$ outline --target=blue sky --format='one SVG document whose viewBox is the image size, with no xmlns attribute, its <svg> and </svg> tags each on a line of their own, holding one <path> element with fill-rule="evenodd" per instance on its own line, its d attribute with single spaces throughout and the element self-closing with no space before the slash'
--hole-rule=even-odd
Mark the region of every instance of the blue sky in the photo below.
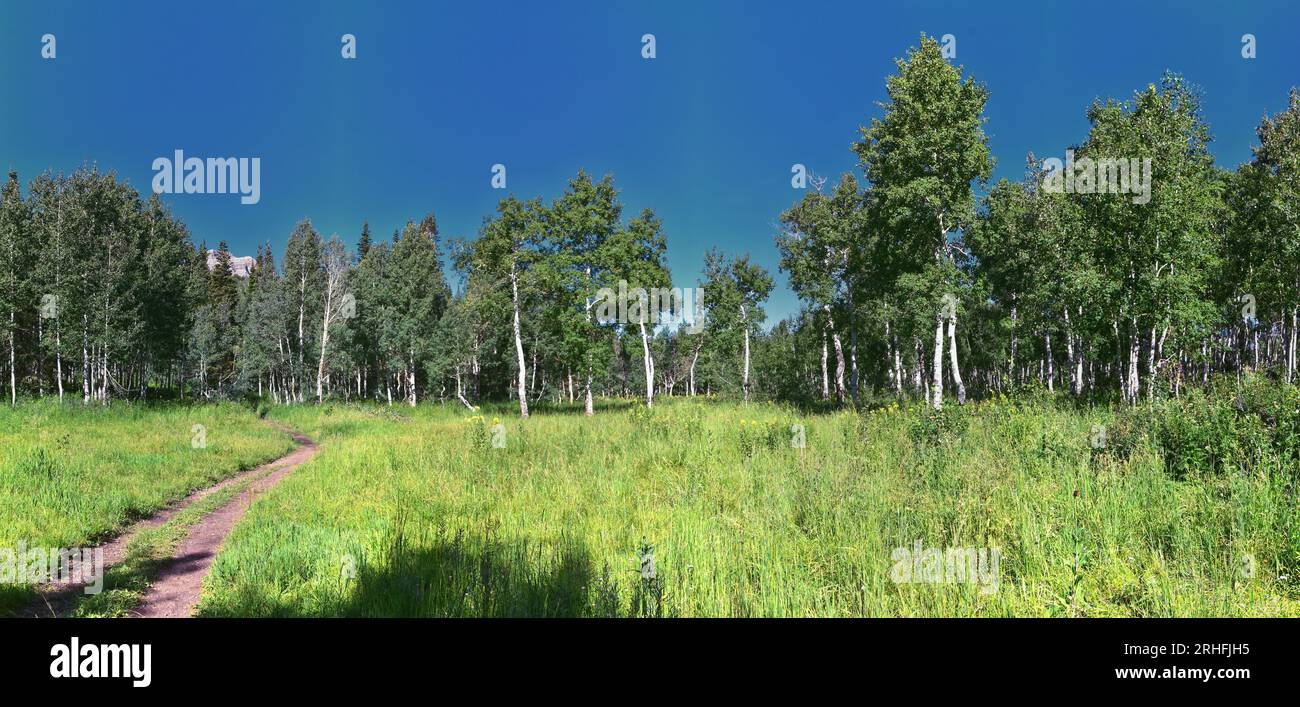
<svg viewBox="0 0 1300 707">
<path fill-rule="evenodd" d="M 580 167 L 598 175 L 614 173 L 628 216 L 652 206 L 664 220 L 675 281 L 694 285 L 703 253 L 712 246 L 750 254 L 775 273 L 778 262 L 772 239 L 778 214 L 801 195 L 790 187 L 790 166 L 797 162 L 831 178 L 857 167 L 849 146 L 884 98 L 884 78 L 921 33 L 956 35 L 958 63 L 990 88 L 987 129 L 999 176 L 1019 178 L 1026 152 L 1058 157 L 1086 134 L 1085 108 L 1096 97 L 1127 97 L 1172 68 L 1203 88 L 1217 162 L 1230 167 L 1248 159 L 1260 116 L 1284 109 L 1289 88 L 1300 81 L 1295 40 L 1300 10 L 1289 2 L 1082 2 L 1076 7 L 1050 2 L 716 2 L 272 3 L 229 0 L 208 8 L 173 2 L 92 3 L 41 2 L 7 6 L 0 27 L 0 164 L 28 178 L 48 168 L 66 172 L 92 160 L 148 193 L 153 159 L 183 148 L 188 156 L 261 157 L 261 201 L 243 206 L 235 195 L 172 195 L 165 199 L 200 241 L 227 240 L 236 254 L 251 254 L 258 242 L 269 241 L 280 251 L 295 221 L 309 216 L 320 231 L 355 242 L 364 218 L 379 236 L 432 210 L 444 236 L 472 235 L 503 193 L 490 187 L 491 165 L 506 164 L 510 193 L 552 199 Z M 793 312 L 799 305 L 781 275 L 768 307 L 772 320 Z M 357 59 L 340 57 L 340 36 L 357 36 Z M 41 35 L 57 37 L 57 59 L 41 59 Z M 1241 58 L 1241 35 L 1256 35 L 1258 58 Z M 641 59 L 641 36 L 656 35 L 657 59 Z"/>
</svg>

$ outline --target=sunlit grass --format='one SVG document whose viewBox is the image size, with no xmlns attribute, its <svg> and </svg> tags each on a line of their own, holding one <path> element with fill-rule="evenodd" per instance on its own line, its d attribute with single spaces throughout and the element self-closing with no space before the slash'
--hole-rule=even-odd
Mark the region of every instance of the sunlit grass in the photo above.
<svg viewBox="0 0 1300 707">
<path fill-rule="evenodd" d="M 967 405 L 954 432 L 936 431 L 918 406 L 807 416 L 774 406 L 664 400 L 651 411 L 614 403 L 589 420 L 576 409 L 546 411 L 520 422 L 507 405 L 472 413 L 455 408 L 303 407 L 274 409 L 271 417 L 319 438 L 323 451 L 258 502 L 229 538 L 206 583 L 200 612 L 209 615 L 512 616 L 632 615 L 721 616 L 1144 616 L 1296 615 L 1300 613 L 1284 571 L 1294 544 L 1284 479 L 1270 474 L 1173 479 L 1157 453 L 1143 445 L 1124 458 L 1090 448 L 1092 425 L 1110 423 L 1110 412 L 1067 409 L 1048 400 L 996 401 Z M 1000 555 L 997 591 L 981 593 L 978 583 L 898 584 L 891 580 L 892 551 L 919 541 L 926 547 L 998 548 Z M 654 587 L 639 574 L 641 543 L 652 544 L 663 600 L 655 611 Z M 505 426 L 505 448 L 492 447 L 495 417 Z M 805 426 L 806 448 L 791 448 L 794 424 Z M 1253 557 L 1253 577 L 1242 571 L 1245 555 Z"/>
<path fill-rule="evenodd" d="M 21 541 L 28 547 L 65 548 L 94 544 L 128 524 L 196 490 L 287 452 L 294 445 L 288 436 L 267 426 L 246 409 L 231 404 L 195 406 L 151 406 L 116 403 L 107 409 L 46 401 L 0 409 L 0 548 L 16 548 Z M 31 599 L 31 587 L 0 583 L 0 614 Z M 196 444 L 195 425 L 202 425 L 202 444 Z"/>
</svg>

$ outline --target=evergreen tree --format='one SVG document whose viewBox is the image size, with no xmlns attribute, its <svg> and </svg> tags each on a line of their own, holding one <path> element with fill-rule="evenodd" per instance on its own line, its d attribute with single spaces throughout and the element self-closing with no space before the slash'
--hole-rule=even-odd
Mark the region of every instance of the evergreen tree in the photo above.
<svg viewBox="0 0 1300 707">
<path fill-rule="evenodd" d="M 29 309 L 27 274 L 29 270 L 29 217 L 27 205 L 22 198 L 17 173 L 11 170 L 0 196 L 0 335 L 7 350 L 8 385 L 11 405 L 16 405 L 18 385 L 18 370 L 19 312 Z"/>
</svg>

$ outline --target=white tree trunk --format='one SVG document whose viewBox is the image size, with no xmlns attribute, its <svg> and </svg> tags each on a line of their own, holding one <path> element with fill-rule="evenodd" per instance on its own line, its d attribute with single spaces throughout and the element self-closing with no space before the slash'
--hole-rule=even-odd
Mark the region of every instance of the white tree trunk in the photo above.
<svg viewBox="0 0 1300 707">
<path fill-rule="evenodd" d="M 1013 304 L 1010 314 L 1011 326 L 1011 336 L 1008 367 L 1008 376 L 1009 380 L 1013 385 L 1016 381 L 1016 362 L 1018 346 L 1018 331 L 1017 327 L 1018 319 L 1018 310 L 1017 306 Z M 1013 302 L 1016 295 L 1012 295 Z"/>
<path fill-rule="evenodd" d="M 316 391 L 318 404 L 322 402 L 328 383 L 325 366 L 330 335 L 331 326 L 342 313 L 341 293 L 349 262 L 345 248 L 334 237 L 326 246 L 324 258 L 325 284 L 325 294 L 320 337 L 321 341 L 316 383 Z"/>
<path fill-rule="evenodd" d="M 692 397 L 696 395 L 696 367 L 699 356 L 702 349 L 703 341 L 701 340 L 697 345 L 693 354 L 689 371 L 689 393 Z"/>
<path fill-rule="evenodd" d="M 642 316 L 639 323 L 641 336 L 643 347 L 643 358 L 646 380 L 646 403 L 647 407 L 652 407 L 653 403 L 654 389 L 654 379 L 655 373 L 653 357 L 650 350 L 647 332 L 645 327 L 644 316 Z"/>
<path fill-rule="evenodd" d="M 1148 385 L 1148 394 L 1149 398 L 1153 398 L 1154 394 L 1156 375 L 1156 354 L 1157 350 L 1156 327 L 1152 326 L 1149 337 L 1147 361 Z"/>
<path fill-rule="evenodd" d="M 91 397 L 90 388 L 90 369 L 88 343 L 88 319 L 86 314 L 83 314 L 82 341 L 83 341 L 82 352 L 82 381 L 83 405 L 88 405 Z"/>
<path fill-rule="evenodd" d="M 831 308 L 828 304 L 823 306 L 827 317 L 827 322 L 826 326 L 829 331 L 835 355 L 836 365 L 835 381 L 836 385 L 836 394 L 838 402 L 843 403 L 846 397 L 845 370 L 846 366 L 842 342 L 831 313 Z"/>
<path fill-rule="evenodd" d="M 529 416 L 527 396 L 526 361 L 522 344 L 519 295 L 518 290 L 518 277 L 512 260 L 511 275 L 513 316 L 512 325 L 517 361 L 518 372 L 516 384 L 516 392 L 519 399 L 521 417 L 525 418 Z"/>
<path fill-rule="evenodd" d="M 744 327 L 744 337 L 743 360 L 742 378 L 743 398 L 745 402 L 749 401 L 750 393 L 749 378 L 750 356 L 750 335 L 746 308 L 742 304 L 741 311 L 742 326 Z"/>
<path fill-rule="evenodd" d="M 305 322 L 305 293 L 306 277 L 304 269 L 304 274 L 300 276 L 299 307 L 298 327 L 297 331 L 299 344 L 297 369 L 294 374 L 295 400 L 302 403 L 302 392 L 298 377 L 305 374 L 304 366 L 305 336 L 304 330 Z"/>
<path fill-rule="evenodd" d="M 416 407 L 418 402 L 417 394 L 415 358 L 413 349 L 408 349 L 408 372 L 407 370 L 408 403 L 410 407 Z"/>
<path fill-rule="evenodd" d="M 958 362 L 958 353 L 955 339 L 956 323 L 956 316 L 954 312 L 948 319 L 947 333 L 949 349 L 951 373 L 956 390 L 958 404 L 963 406 L 966 401 L 966 390 L 962 379 Z"/>
<path fill-rule="evenodd" d="M 894 387 L 896 396 L 902 397 L 904 371 L 902 366 L 901 351 L 898 345 L 897 335 L 893 334 L 891 341 L 893 353 Z"/>
<path fill-rule="evenodd" d="M 1064 310 L 1064 318 L 1067 340 L 1067 350 L 1070 368 L 1070 388 L 1073 395 L 1078 396 L 1082 394 L 1084 386 L 1084 363 L 1083 342 L 1082 338 L 1076 336 L 1073 325 L 1071 321 L 1069 308 L 1067 306 Z M 1082 314 L 1081 306 L 1078 313 Z"/>
<path fill-rule="evenodd" d="M 325 364 L 327 349 L 329 341 L 329 332 L 330 322 L 328 296 L 323 319 L 322 324 L 321 345 L 316 382 L 316 393 L 319 404 L 323 402 L 323 381 L 325 373 Z"/>
<path fill-rule="evenodd" d="M 1300 323 L 1300 309 L 1292 308 L 1291 325 L 1289 328 L 1289 342 L 1287 358 L 1287 382 L 1291 383 L 1294 379 L 1297 362 L 1297 324 Z"/>
<path fill-rule="evenodd" d="M 56 326 L 55 334 L 56 346 L 56 374 L 59 400 L 62 405 L 64 397 L 63 375 L 61 349 L 61 335 L 60 331 L 61 327 Z"/>
<path fill-rule="evenodd" d="M 1048 391 L 1054 391 L 1054 365 L 1050 331 L 1045 334 L 1045 356 L 1046 380 Z"/>
<path fill-rule="evenodd" d="M 1136 326 L 1136 322 L 1132 322 L 1130 329 L 1128 360 L 1125 395 L 1127 402 L 1132 403 L 1136 402 L 1140 389 L 1138 366 L 1140 342 Z"/>
<path fill-rule="evenodd" d="M 931 394 L 932 398 L 931 405 L 936 410 L 941 410 L 943 402 L 943 387 L 942 383 L 943 355 L 944 317 L 940 314 L 936 319 L 935 344 L 933 362 L 932 387 Z"/>
<path fill-rule="evenodd" d="M 827 332 L 823 328 L 822 335 L 822 341 L 820 362 L 821 364 L 821 399 L 825 401 L 829 399 L 828 351 Z"/>
<path fill-rule="evenodd" d="M 16 372 L 15 333 L 15 313 L 11 307 L 10 314 L 9 351 L 10 357 L 9 357 L 11 405 L 16 407 Z"/>
<path fill-rule="evenodd" d="M 929 402 L 929 395 L 928 386 L 924 381 L 924 364 L 922 344 L 919 339 L 914 339 L 914 350 L 915 364 L 912 371 L 912 379 L 914 391 L 919 395 L 924 389 L 927 402 Z"/>
<path fill-rule="evenodd" d="M 886 364 L 890 370 L 890 378 L 894 394 L 900 398 L 902 394 L 903 374 L 901 362 L 901 352 L 898 345 L 897 334 L 893 332 L 891 323 L 887 317 L 885 322 L 885 337 L 887 348 L 887 357 Z"/>
</svg>

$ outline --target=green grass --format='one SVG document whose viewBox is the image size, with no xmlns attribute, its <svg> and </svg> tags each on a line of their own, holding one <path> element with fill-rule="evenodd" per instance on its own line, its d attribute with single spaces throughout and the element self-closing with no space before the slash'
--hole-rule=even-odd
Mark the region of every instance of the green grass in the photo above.
<svg viewBox="0 0 1300 707">
<path fill-rule="evenodd" d="M 285 453 L 294 446 L 290 437 L 267 426 L 245 409 L 231 404 L 199 406 L 150 406 L 117 403 L 107 409 L 38 401 L 0 410 L 0 547 L 13 548 L 22 540 L 29 547 L 74 547 L 94 544 L 135 521 L 198 489 Z M 31 587 L 0 583 L 0 615 L 24 605 L 34 597 Z M 204 426 L 205 446 L 196 447 L 194 425 Z"/>
<path fill-rule="evenodd" d="M 340 406 L 275 408 L 270 416 L 319 439 L 322 452 L 258 501 L 229 537 L 207 580 L 199 614 L 217 616 L 1213 616 L 1300 614 L 1295 569 L 1300 551 L 1291 477 L 1281 463 L 1197 474 L 1171 473 L 1157 444 L 1126 432 L 1122 450 L 1095 451 L 1089 444 L 1094 424 L 1129 429 L 1106 410 L 1079 410 L 1040 397 L 973 404 L 936 422 L 919 407 L 801 417 L 780 407 L 662 399 L 653 412 L 611 403 L 590 420 L 575 409 L 552 410 L 519 422 L 504 405 L 475 419 L 462 409 Z M 892 553 L 919 540 L 928 548 L 998 548 L 998 591 L 982 593 L 977 584 L 896 584 Z M 653 545 L 658 577 L 648 582 L 639 573 L 641 544 Z M 491 446 L 494 415 L 506 425 L 505 449 Z M 806 449 L 790 448 L 790 424 L 806 427 Z"/>
<path fill-rule="evenodd" d="M 182 509 L 160 526 L 142 530 L 129 541 L 122 561 L 105 572 L 103 591 L 97 594 L 77 594 L 74 606 L 68 614 L 74 617 L 97 617 L 120 618 L 127 617 L 140 603 L 157 573 L 170 558 L 194 525 L 209 513 L 218 509 L 247 489 L 257 478 L 247 478 L 212 493 Z"/>
</svg>

